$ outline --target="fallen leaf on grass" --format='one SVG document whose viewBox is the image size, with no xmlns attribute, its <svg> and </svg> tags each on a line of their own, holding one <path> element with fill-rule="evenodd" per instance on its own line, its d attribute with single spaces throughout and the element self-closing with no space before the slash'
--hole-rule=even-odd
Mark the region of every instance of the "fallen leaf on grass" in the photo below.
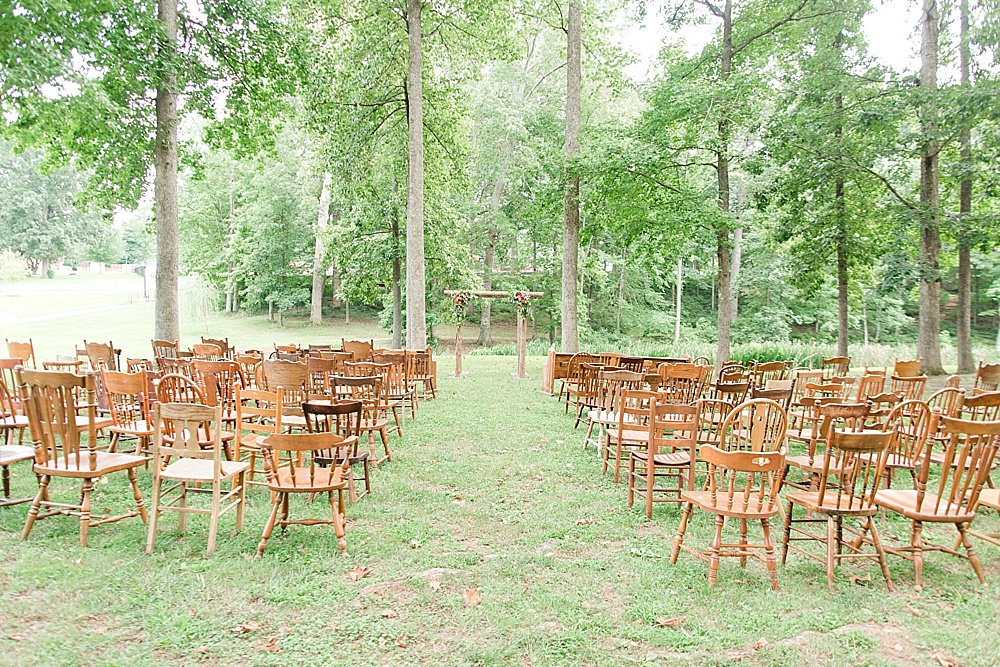
<svg viewBox="0 0 1000 667">
<path fill-rule="evenodd" d="M 466 590 L 463 594 L 464 600 L 466 606 L 475 606 L 480 604 L 482 600 L 480 595 L 476 588 Z"/>
<path fill-rule="evenodd" d="M 662 627 L 668 627 L 676 629 L 687 620 L 687 616 L 679 616 L 670 618 L 664 617 L 656 617 L 656 623 Z"/>
<path fill-rule="evenodd" d="M 404 636 L 400 636 L 396 641 L 396 645 L 400 648 L 406 648 L 407 644 L 407 639 L 405 635 Z"/>
<path fill-rule="evenodd" d="M 232 629 L 233 632 L 240 633 L 254 632 L 260 630 L 259 624 L 253 621 L 249 621 L 241 624 Z"/>
<path fill-rule="evenodd" d="M 429 587 L 430 587 L 432 591 L 438 591 L 441 587 L 441 582 L 436 580 L 433 580 L 429 582 Z"/>
<path fill-rule="evenodd" d="M 585 518 L 579 519 L 575 521 L 575 525 L 589 525 L 595 522 L 594 521 L 593 519 L 588 517 L 589 518 Z"/>
<path fill-rule="evenodd" d="M 868 585 L 872 582 L 872 578 L 870 573 L 863 577 L 859 577 L 855 575 L 850 576 L 849 578 L 851 582 L 857 585 Z"/>
<path fill-rule="evenodd" d="M 948 658 L 939 650 L 935 650 L 929 656 L 933 658 L 938 662 L 941 667 L 955 667 L 957 663 L 954 661 Z"/>
<path fill-rule="evenodd" d="M 372 571 L 372 569 L 366 566 L 362 566 L 361 564 L 357 564 L 352 570 L 348 572 L 348 575 L 352 581 L 356 581 L 369 575 Z"/>
<path fill-rule="evenodd" d="M 203 654 L 208 653 L 210 649 L 207 645 L 203 645 L 196 648 L 196 652 Z"/>
<path fill-rule="evenodd" d="M 755 651 L 760 650 L 767 647 L 769 643 L 765 638 L 761 638 L 754 643 L 752 647 Z"/>
<path fill-rule="evenodd" d="M 23 641 L 26 637 L 24 634 L 16 633 L 8 636 L 8 640 L 9 639 L 13 641 Z"/>
<path fill-rule="evenodd" d="M 261 648 L 262 651 L 270 653 L 279 653 L 281 649 L 277 642 L 277 637 L 270 637 L 267 641 Z"/>
<path fill-rule="evenodd" d="M 381 612 L 382 617 L 387 619 L 391 619 L 398 618 L 398 614 L 395 610 L 391 608 L 387 608 Z"/>
<path fill-rule="evenodd" d="M 917 617 L 923 617 L 926 613 L 908 604 L 905 604 L 905 607 L 908 612 Z"/>
</svg>

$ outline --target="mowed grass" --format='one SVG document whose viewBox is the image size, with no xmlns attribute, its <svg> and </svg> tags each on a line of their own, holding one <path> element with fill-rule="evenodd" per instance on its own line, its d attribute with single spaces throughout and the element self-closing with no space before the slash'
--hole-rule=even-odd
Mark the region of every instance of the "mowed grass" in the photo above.
<svg viewBox="0 0 1000 667">
<path fill-rule="evenodd" d="M 27 541 L 18 542 L 26 505 L 0 510 L 0 663 L 15 665 L 728 665 L 935 665 L 937 654 L 960 665 L 996 665 L 1000 649 L 992 638 L 997 616 L 1000 549 L 976 542 L 991 588 L 980 587 L 966 562 L 938 553 L 926 557 L 924 592 L 914 593 L 911 566 L 898 558 L 889 561 L 898 592 L 888 594 L 875 564 L 848 565 L 838 571 L 836 592 L 828 593 L 823 567 L 794 553 L 779 571 L 782 592 L 771 592 L 763 563 L 723 560 L 717 588 L 708 589 L 705 564 L 685 553 L 674 566 L 668 560 L 680 513 L 678 506 L 658 504 L 649 522 L 640 507 L 626 508 L 624 486 L 601 474 L 595 451 L 582 449 L 582 433 L 553 398 L 538 393 L 541 359 L 528 360 L 532 381 L 514 380 L 514 357 L 467 358 L 468 378 L 454 379 L 441 367 L 439 399 L 422 403 L 416 421 L 408 420 L 404 438 L 392 441 L 394 459 L 374 471 L 374 494 L 348 507 L 348 558 L 341 557 L 331 528 L 296 526 L 273 536 L 262 559 L 252 558 L 269 508 L 269 495 L 260 488 L 250 491 L 244 531 L 229 537 L 234 517 L 224 519 L 217 553 L 205 559 L 207 524 L 195 517 L 182 537 L 173 516 L 164 519 L 154 555 L 144 555 L 146 527 L 136 519 L 92 529 L 89 548 L 78 547 L 78 522 L 63 516 L 40 521 Z M 123 474 L 102 483 L 94 507 L 121 508 L 130 497 Z M 713 527 L 710 517 L 695 514 L 686 542 L 707 547 Z M 16 494 L 29 495 L 35 480 L 23 463 L 13 470 Z M 327 516 L 328 505 L 296 498 L 291 512 Z M 882 523 L 883 534 L 907 535 L 908 525 L 892 518 Z M 928 533 L 950 545 L 954 530 L 929 526 Z M 56 487 L 68 500 L 78 494 L 78 486 L 61 482 Z M 996 513 L 986 513 L 980 528 L 1000 530 Z M 358 563 L 373 570 L 355 582 L 348 574 Z M 684 617 L 674 630 L 656 620 Z M 477 606 L 465 602 L 473 589 L 482 600 Z M 149 490 L 150 473 L 141 471 L 141 488 Z M 849 576 L 872 577 L 868 585 L 853 583 Z"/>
</svg>

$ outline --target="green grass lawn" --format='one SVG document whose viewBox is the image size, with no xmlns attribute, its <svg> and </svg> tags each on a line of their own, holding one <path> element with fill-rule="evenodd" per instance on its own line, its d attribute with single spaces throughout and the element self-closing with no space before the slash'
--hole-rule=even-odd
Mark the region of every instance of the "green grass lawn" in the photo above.
<svg viewBox="0 0 1000 667">
<path fill-rule="evenodd" d="M 898 592 L 889 595 L 874 564 L 849 565 L 839 570 L 834 594 L 827 591 L 824 568 L 794 553 L 779 571 L 782 592 L 771 592 L 763 563 L 723 560 L 717 588 L 708 590 L 705 564 L 686 554 L 670 566 L 669 555 L 680 513 L 678 506 L 657 505 L 650 522 L 639 507 L 626 509 L 625 488 L 602 476 L 594 451 L 582 450 L 582 436 L 554 399 L 538 393 L 541 359 L 529 359 L 530 382 L 513 380 L 514 357 L 473 357 L 466 360 L 467 379 L 449 379 L 442 367 L 440 399 L 423 403 L 416 421 L 408 421 L 404 439 L 393 441 L 394 459 L 374 472 L 374 494 L 348 507 L 348 558 L 341 557 L 331 528 L 296 526 L 271 538 L 263 559 L 252 559 L 270 505 L 263 489 L 251 490 L 244 531 L 229 538 L 233 515 L 224 519 L 217 553 L 203 557 L 208 525 L 194 517 L 185 536 L 176 533 L 176 517 L 165 517 L 154 555 L 144 556 L 145 526 L 136 519 L 92 529 L 89 548 L 78 547 L 78 523 L 62 516 L 39 522 L 27 542 L 18 542 L 26 505 L 0 510 L 0 663 L 15 665 L 724 665 L 936 665 L 936 654 L 965 666 L 999 664 L 1000 648 L 991 635 L 997 619 L 1000 549 L 976 543 L 992 588 L 979 587 L 967 562 L 936 553 L 926 557 L 924 591 L 915 594 L 910 564 L 897 558 L 889 561 Z M 129 496 L 124 474 L 102 484 L 94 507 L 120 507 Z M 696 514 L 686 542 L 707 546 L 713 525 L 709 517 Z M 16 490 L 26 496 L 35 484 L 23 463 L 13 470 Z M 293 500 L 293 513 L 329 511 L 321 501 L 310 507 L 300 498 Z M 883 534 L 907 535 L 907 525 L 892 519 L 882 523 Z M 373 570 L 355 582 L 348 574 L 358 563 Z M 996 514 L 987 514 L 980 528 L 1000 529 Z M 931 527 L 929 533 L 950 544 L 950 531 Z M 661 626 L 656 619 L 686 618 L 675 628 Z M 65 498 L 74 498 L 78 487 L 60 483 Z M 849 577 L 870 575 L 870 585 L 853 584 Z M 465 604 L 471 589 L 481 598 L 481 605 Z M 141 471 L 141 488 L 149 490 L 150 472 Z"/>
</svg>

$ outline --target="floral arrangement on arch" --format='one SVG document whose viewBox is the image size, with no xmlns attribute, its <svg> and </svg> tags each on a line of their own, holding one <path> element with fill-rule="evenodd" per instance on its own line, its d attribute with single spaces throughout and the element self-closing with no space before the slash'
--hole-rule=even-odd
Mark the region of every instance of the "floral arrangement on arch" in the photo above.
<svg viewBox="0 0 1000 667">
<path fill-rule="evenodd" d="M 529 314 L 530 298 L 527 292 L 519 291 L 514 292 L 510 297 L 511 301 L 515 304 L 517 311 L 522 317 L 527 318 Z"/>
<path fill-rule="evenodd" d="M 473 296 L 468 292 L 459 292 L 453 296 L 453 316 L 457 324 L 461 325 L 466 320 L 467 307 Z"/>
</svg>

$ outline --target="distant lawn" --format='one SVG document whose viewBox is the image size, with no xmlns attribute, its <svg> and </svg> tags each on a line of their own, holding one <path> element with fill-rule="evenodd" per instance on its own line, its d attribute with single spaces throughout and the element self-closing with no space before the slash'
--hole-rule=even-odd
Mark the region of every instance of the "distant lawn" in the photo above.
<svg viewBox="0 0 1000 667">
<path fill-rule="evenodd" d="M 471 357 L 465 362 L 470 377 L 456 381 L 442 367 L 440 399 L 423 403 L 416 421 L 408 421 L 404 439 L 392 441 L 394 460 L 374 472 L 374 494 L 349 507 L 348 558 L 340 558 L 331 528 L 294 526 L 283 538 L 276 531 L 261 561 L 252 558 L 270 504 L 266 491 L 252 490 L 244 531 L 230 539 L 233 517 L 224 518 L 216 555 L 203 558 L 208 524 L 192 517 L 186 537 L 176 534 L 176 517 L 165 517 L 154 556 L 144 556 L 145 528 L 137 519 L 92 529 L 88 550 L 77 546 L 78 523 L 63 517 L 40 521 L 26 543 L 17 541 L 27 506 L 0 510 L 0 649 L 0 663 L 14 665 L 730 665 L 938 665 L 933 652 L 966 667 L 1000 663 L 1000 645 L 992 638 L 1000 605 L 1000 549 L 976 542 L 991 587 L 980 588 L 966 562 L 937 553 L 926 556 L 924 592 L 913 593 L 911 565 L 890 557 L 897 593 L 888 594 L 875 564 L 848 565 L 838 570 L 836 592 L 827 593 L 824 568 L 795 553 L 779 571 L 782 592 L 771 592 L 763 563 L 723 560 L 716 589 L 707 589 L 706 565 L 685 553 L 673 567 L 668 561 L 680 508 L 658 504 L 649 522 L 640 508 L 625 508 L 625 488 L 602 476 L 595 453 L 582 450 L 582 436 L 554 399 L 538 393 L 540 359 L 529 360 L 530 382 L 513 381 L 514 357 Z M 102 486 L 95 506 L 115 505 L 128 496 L 123 475 Z M 686 542 L 707 547 L 712 531 L 711 519 L 696 513 Z M 16 493 L 30 494 L 34 478 L 22 463 L 13 470 Z M 325 512 L 324 505 L 297 498 L 292 513 Z M 882 535 L 908 536 L 904 521 L 882 522 Z M 359 563 L 373 571 L 355 583 L 347 574 Z M 997 514 L 986 512 L 981 529 L 1000 530 Z M 950 544 L 952 529 L 930 527 L 931 535 Z M 482 599 L 478 606 L 465 605 L 471 589 Z M 78 487 L 63 483 L 56 487 L 71 498 Z M 141 486 L 148 493 L 150 472 L 140 472 Z M 681 617 L 675 630 L 656 622 Z M 872 582 L 851 583 L 852 574 Z"/>
</svg>

